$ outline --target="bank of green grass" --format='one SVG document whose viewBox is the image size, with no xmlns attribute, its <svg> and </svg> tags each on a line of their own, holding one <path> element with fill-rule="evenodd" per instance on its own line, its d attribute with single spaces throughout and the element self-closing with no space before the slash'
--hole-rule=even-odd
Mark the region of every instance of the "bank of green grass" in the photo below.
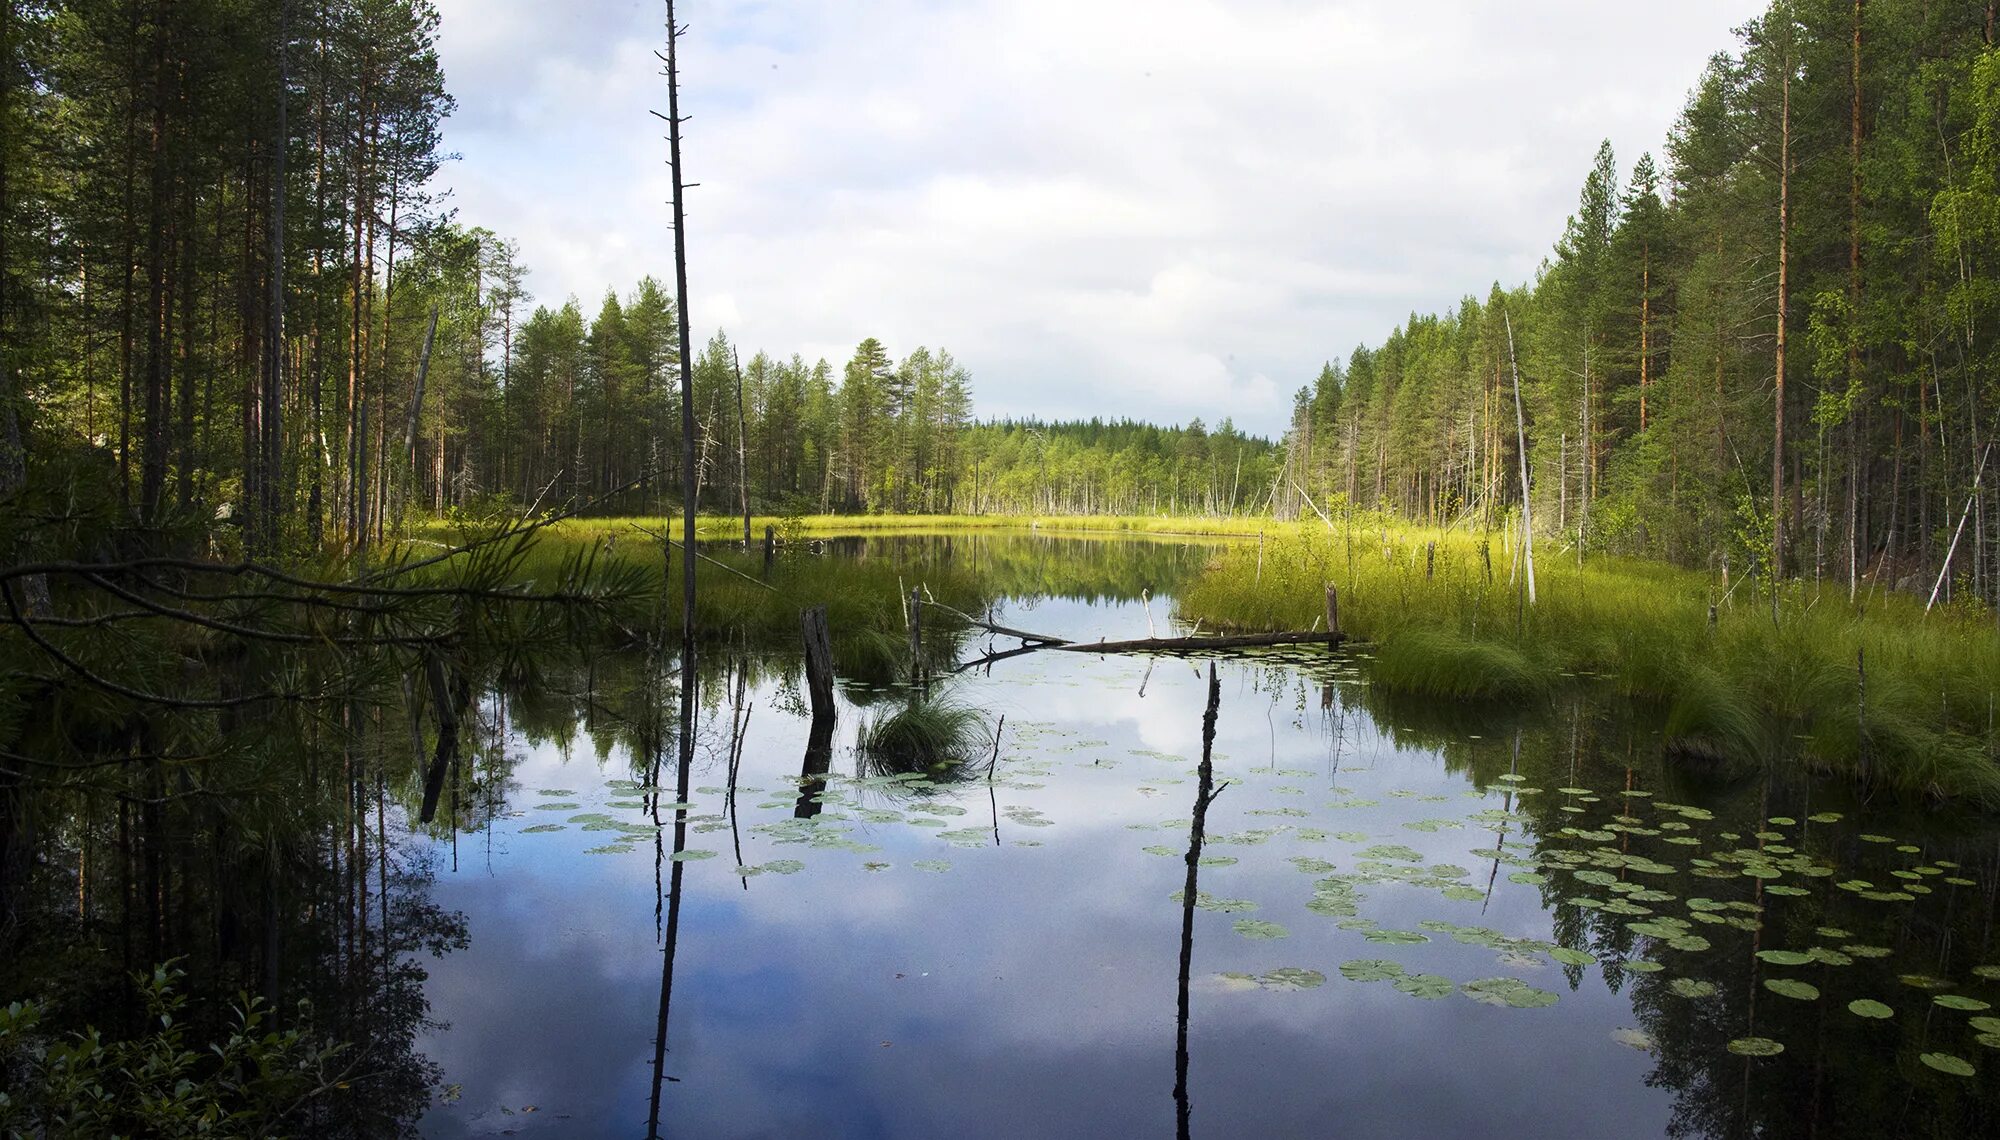
<svg viewBox="0 0 2000 1140">
<path fill-rule="evenodd" d="M 801 644 L 801 610 L 824 605 L 837 666 L 844 676 L 883 684 L 909 670 L 905 599 L 915 587 L 958 611 L 979 612 L 988 602 L 987 589 L 967 569 L 944 561 L 830 558 L 797 549 L 778 556 L 767 569 L 760 554 L 710 546 L 702 548 L 696 561 L 696 630 L 701 643 L 755 651 L 795 653 Z M 510 540 L 505 565 L 479 571 L 507 588 L 574 593 L 597 590 L 617 595 L 617 605 L 600 608 L 600 619 L 611 621 L 634 641 L 677 639 L 682 625 L 681 551 L 661 543 L 657 519 L 637 530 L 629 519 L 619 528 L 566 524 L 542 529 L 525 540 Z M 945 654 L 958 627 L 945 612 L 926 610 L 927 654 Z M 428 530 L 423 541 L 457 545 L 478 539 L 478 528 Z M 452 578 L 458 571 L 457 559 L 429 570 L 432 579 Z"/>
<path fill-rule="evenodd" d="M 781 541 L 789 537 L 822 537 L 838 535 L 986 530 L 1037 530 L 1052 533 L 1100 534 L 1111 533 L 1248 537 L 1296 532 L 1295 524 L 1275 522 L 1267 518 L 1211 516 L 928 515 L 922 514 L 820 514 L 800 516 L 752 516 L 752 542 L 761 544 L 767 526 L 773 529 Z M 641 527 L 658 532 L 662 524 L 659 517 L 607 517 L 566 519 L 554 529 L 573 536 L 604 536 L 633 534 Z M 697 519 L 697 538 L 718 541 L 742 539 L 742 516 L 701 515 Z M 679 516 L 670 520 L 676 536 L 679 532 Z"/>
<path fill-rule="evenodd" d="M 1443 699 L 1534 701 L 1574 678 L 1590 678 L 1663 709 L 1669 748 L 1687 759 L 1721 766 L 1787 761 L 1913 796 L 1960 798 L 2000 807 L 2000 764 L 1996 764 L 1994 721 L 2000 690 L 2000 640 L 1991 611 L 1978 605 L 1941 606 L 1926 614 L 1920 598 L 1869 589 L 1851 606 L 1843 585 L 1795 583 L 1781 589 L 1775 623 L 1768 592 L 1656 563 L 1595 557 L 1579 568 L 1573 550 L 1540 549 L 1536 604 L 1528 605 L 1504 536 L 1426 531 L 1375 524 L 1339 531 L 1304 526 L 1275 541 L 1226 546 L 1179 598 L 1180 615 L 1211 629 L 1279 630 L 1323 627 L 1325 585 L 1338 587 L 1343 631 L 1373 646 L 1372 682 L 1395 691 Z M 1435 563 L 1426 574 L 1429 543 L 1436 543 Z"/>
</svg>

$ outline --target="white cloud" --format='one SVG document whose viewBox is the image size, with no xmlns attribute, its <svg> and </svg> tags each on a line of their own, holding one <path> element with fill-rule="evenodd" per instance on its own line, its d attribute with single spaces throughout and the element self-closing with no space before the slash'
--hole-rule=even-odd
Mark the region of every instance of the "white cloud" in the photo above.
<svg viewBox="0 0 2000 1140">
<path fill-rule="evenodd" d="M 1358 342 L 1377 343 L 1395 322 L 1530 275 L 1560 230 L 1600 138 L 1611 137 L 1627 170 L 1643 149 L 1656 151 L 1702 65 L 1761 4 L 1754 0 L 1697 0 L 1650 8 L 1579 0 L 1411 2 L 972 0 L 684 0 L 683 112 L 687 114 L 691 312 L 701 338 L 720 323 L 748 347 L 840 357 L 862 336 L 879 336 L 896 352 L 946 344 L 972 369 L 981 413 L 1205 418 L 1276 431 L 1294 388 Z M 460 106 L 445 139 L 465 160 L 445 171 L 465 218 L 519 239 L 539 298 L 583 300 L 672 269 L 661 123 L 667 93 L 654 57 L 664 17 L 661 3 L 443 0 L 442 61 Z"/>
</svg>

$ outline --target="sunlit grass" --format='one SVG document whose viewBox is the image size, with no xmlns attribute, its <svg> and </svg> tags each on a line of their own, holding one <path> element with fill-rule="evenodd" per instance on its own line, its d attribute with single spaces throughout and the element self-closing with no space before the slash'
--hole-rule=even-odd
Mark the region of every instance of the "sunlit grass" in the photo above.
<svg viewBox="0 0 2000 1140">
<path fill-rule="evenodd" d="M 766 527 L 772 528 L 782 542 L 788 536 L 818 537 L 864 533 L 984 530 L 1037 530 L 1052 533 L 1094 533 L 1117 532 L 1138 534 L 1255 536 L 1295 533 L 1298 525 L 1263 518 L 1208 516 L 1059 516 L 1015 515 L 828 514 L 790 517 L 752 516 L 752 545 L 761 545 Z M 658 516 L 569 519 L 557 525 L 557 531 L 574 536 L 627 534 L 642 526 L 658 532 L 663 524 Z M 697 537 L 706 540 L 742 540 L 742 516 L 698 516 Z M 667 521 L 678 537 L 679 515 Z"/>
<path fill-rule="evenodd" d="M 1653 563 L 1594 557 L 1580 568 L 1572 551 L 1538 550 L 1537 601 L 1530 605 L 1506 535 L 1415 530 L 1372 521 L 1349 528 L 1304 527 L 1274 541 L 1225 547 L 1179 598 L 1180 615 L 1210 628 L 1309 629 L 1324 621 L 1324 587 L 1337 586 L 1343 631 L 1376 646 L 1372 680 L 1388 689 L 1436 698 L 1531 701 L 1576 677 L 1591 677 L 1663 709 L 1670 750 L 1732 763 L 1788 760 L 1910 794 L 1971 797 L 2000 805 L 2000 771 L 1993 748 L 1996 692 L 2000 692 L 2000 641 L 1991 612 L 1974 604 L 1925 610 L 1910 596 L 1871 589 L 1850 606 L 1843 585 L 1795 583 L 1781 589 L 1775 623 L 1769 594 L 1756 586 Z"/>
</svg>

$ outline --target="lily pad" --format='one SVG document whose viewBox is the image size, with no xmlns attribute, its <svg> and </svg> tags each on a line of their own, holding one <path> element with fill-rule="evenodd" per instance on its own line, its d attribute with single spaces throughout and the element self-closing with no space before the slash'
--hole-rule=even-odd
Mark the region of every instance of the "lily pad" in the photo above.
<svg viewBox="0 0 2000 1140">
<path fill-rule="evenodd" d="M 1290 932 L 1282 925 L 1263 920 L 1251 919 L 1238 919 L 1233 924 L 1233 929 L 1240 935 L 1253 940 L 1270 940 L 1288 937 Z"/>
<path fill-rule="evenodd" d="M 1766 989 L 1785 997 L 1805 1001 L 1817 1000 L 1820 995 L 1819 989 L 1811 984 L 1793 979 L 1766 979 L 1763 983 Z"/>
<path fill-rule="evenodd" d="M 1945 1008 L 1973 1012 L 1982 1012 L 1992 1008 L 1990 1002 L 1955 994 L 1944 994 L 1933 998 L 1935 1004 Z"/>
<path fill-rule="evenodd" d="M 1460 986 L 1460 991 L 1469 997 L 1484 1004 L 1508 1006 L 1514 1008 L 1539 1008 L 1554 1004 L 1558 999 L 1558 995 L 1529 985 L 1517 979 L 1508 976 L 1471 981 Z"/>
<path fill-rule="evenodd" d="M 1711 997 L 1718 992 L 1717 987 L 1708 981 L 1689 978 L 1675 978 L 1669 984 L 1669 990 L 1679 996 L 1691 999 Z"/>
<path fill-rule="evenodd" d="M 1756 956 L 1765 961 L 1774 965 L 1795 966 L 1804 965 L 1814 961 L 1809 953 L 1786 950 L 1764 950 L 1757 952 Z"/>
<path fill-rule="evenodd" d="M 941 873 L 949 871 L 951 867 L 950 862 L 945 860 L 917 860 L 912 863 L 912 867 L 918 870 L 933 873 Z"/>
<path fill-rule="evenodd" d="M 670 861 L 683 862 L 701 860 L 715 857 L 717 853 L 711 850 L 690 848 L 670 854 L 668 857 Z"/>
<path fill-rule="evenodd" d="M 1266 973 L 1258 980 L 1265 988 L 1280 991 L 1293 991 L 1315 988 L 1325 983 L 1327 977 L 1319 971 L 1295 967 L 1282 967 Z"/>
<path fill-rule="evenodd" d="M 1403 945 L 1426 943 L 1430 940 L 1427 936 L 1416 932 L 1395 930 L 1378 930 L 1369 930 L 1365 936 L 1368 941 L 1372 942 Z"/>
<path fill-rule="evenodd" d="M 1894 1012 L 1893 1008 L 1881 1002 L 1870 999 L 1857 999 L 1848 1004 L 1848 1010 L 1857 1016 L 1870 1019 L 1887 1019 L 1893 1017 Z"/>
<path fill-rule="evenodd" d="M 1784 1052 L 1783 1044 L 1772 1039 L 1760 1037 L 1746 1037 L 1730 1041 L 1726 1047 L 1731 1053 L 1743 1056 L 1773 1056 Z"/>
<path fill-rule="evenodd" d="M 1622 1027 L 1612 1031 L 1610 1037 L 1616 1043 L 1645 1052 L 1654 1052 L 1657 1044 L 1650 1034 L 1636 1028 Z"/>
<path fill-rule="evenodd" d="M 559 832 L 565 830 L 564 824 L 539 824 L 521 829 L 521 834 L 529 834 Z"/>
<path fill-rule="evenodd" d="M 1587 966 L 1595 963 L 1596 959 L 1593 955 L 1566 947 L 1557 947 L 1549 951 L 1549 956 L 1559 963 L 1570 966 Z"/>
<path fill-rule="evenodd" d="M 1449 978 L 1434 974 L 1418 974 L 1397 977 L 1392 984 L 1399 991 L 1414 997 L 1426 1000 L 1437 1000 L 1448 996 L 1457 988 Z"/>
<path fill-rule="evenodd" d="M 1975 1076 L 1976 1070 L 1970 1063 L 1954 1055 L 1938 1052 L 1928 1052 L 1920 1055 L 1919 1059 L 1925 1065 L 1935 1070 L 1951 1075 L 1966 1077 Z"/>
<path fill-rule="evenodd" d="M 1374 982 L 1403 976 L 1405 972 L 1401 964 L 1390 960 L 1374 959 L 1356 959 L 1342 964 L 1338 969 L 1344 978 L 1358 982 Z"/>
</svg>

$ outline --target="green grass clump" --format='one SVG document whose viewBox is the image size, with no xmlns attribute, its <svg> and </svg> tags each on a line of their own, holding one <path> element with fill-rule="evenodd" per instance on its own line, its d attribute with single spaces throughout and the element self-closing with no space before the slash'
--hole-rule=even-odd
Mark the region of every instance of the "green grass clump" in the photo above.
<svg viewBox="0 0 2000 1140">
<path fill-rule="evenodd" d="M 1925 612 L 1922 599 L 1871 587 L 1851 604 L 1842 584 L 1789 583 L 1780 588 L 1775 621 L 1769 588 L 1651 562 L 1594 556 L 1580 566 L 1572 552 L 1541 552 L 1536 603 L 1528 604 L 1509 534 L 1427 530 L 1360 515 L 1351 524 L 1302 526 L 1275 541 L 1226 545 L 1178 598 L 1178 616 L 1210 629 L 1301 630 L 1323 626 L 1325 586 L 1338 587 L 1343 632 L 1377 646 L 1372 678 L 1383 689 L 1452 700 L 1487 697 L 1530 704 L 1569 677 L 1592 678 L 1662 711 L 1669 751 L 1713 764 L 1793 763 L 1913 797 L 1960 798 L 2000 807 L 1994 709 L 2000 706 L 2000 641 L 1990 609 L 1969 602 Z"/>
<path fill-rule="evenodd" d="M 983 716 L 978 709 L 941 699 L 912 702 L 888 716 L 864 722 L 859 735 L 859 748 L 869 775 L 921 774 L 942 783 L 964 779 L 983 763 L 984 755 L 991 744 Z"/>
<path fill-rule="evenodd" d="M 1377 648 L 1371 674 L 1375 682 L 1405 693 L 1460 700 L 1529 700 L 1545 696 L 1550 686 L 1547 674 L 1514 648 L 1494 641 L 1477 641 L 1446 629 L 1414 627 L 1397 631 Z"/>
</svg>

